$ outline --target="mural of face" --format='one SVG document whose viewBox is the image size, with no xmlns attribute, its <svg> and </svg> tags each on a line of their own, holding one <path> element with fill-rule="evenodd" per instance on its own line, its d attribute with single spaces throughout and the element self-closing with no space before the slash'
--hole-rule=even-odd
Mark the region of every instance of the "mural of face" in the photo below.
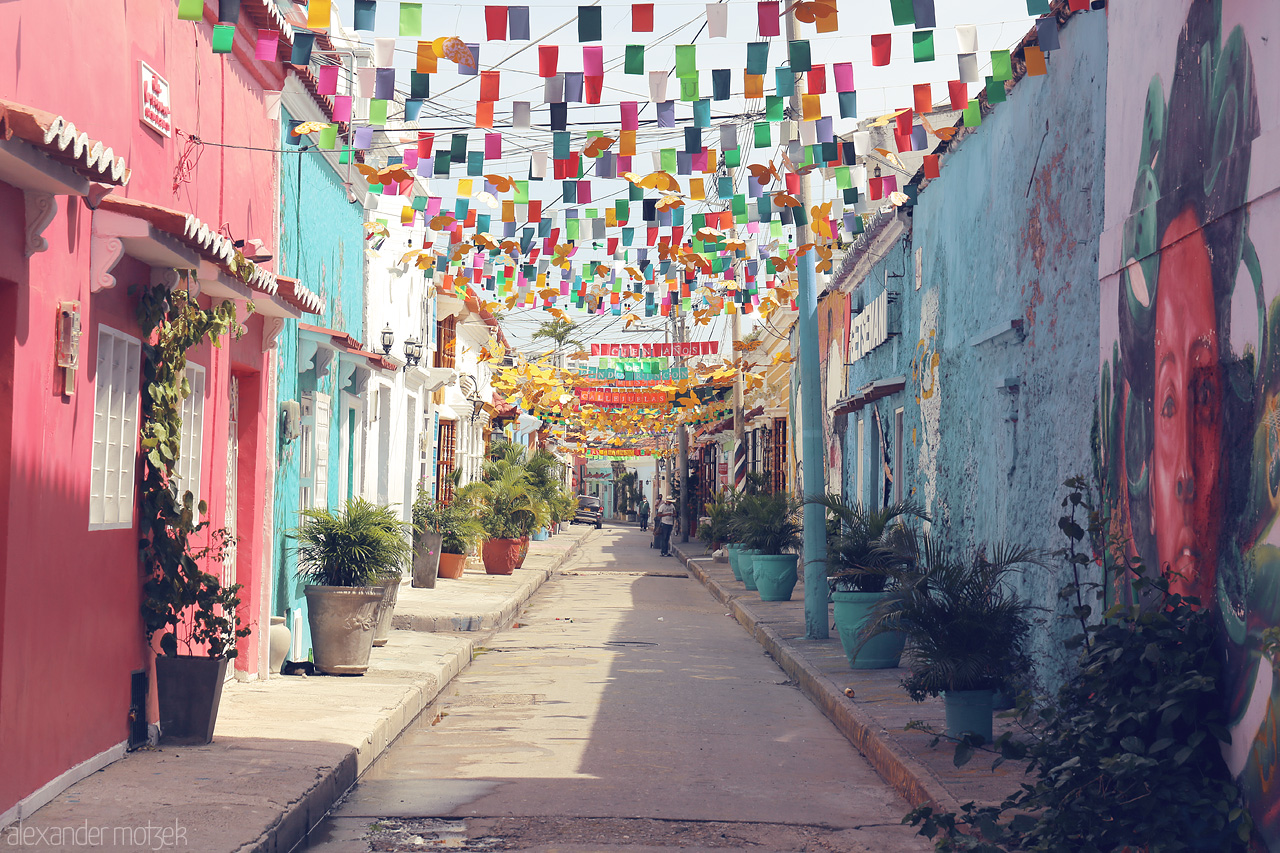
<svg viewBox="0 0 1280 853">
<path fill-rule="evenodd" d="M 1165 232 L 1156 301 L 1154 402 L 1155 420 L 1152 453 L 1152 523 L 1161 571 L 1170 578 L 1172 592 L 1197 596 L 1205 603 L 1211 603 L 1222 512 L 1221 456 L 1222 436 L 1222 378 L 1210 256 L 1195 212 L 1189 207 L 1171 222 Z"/>
</svg>

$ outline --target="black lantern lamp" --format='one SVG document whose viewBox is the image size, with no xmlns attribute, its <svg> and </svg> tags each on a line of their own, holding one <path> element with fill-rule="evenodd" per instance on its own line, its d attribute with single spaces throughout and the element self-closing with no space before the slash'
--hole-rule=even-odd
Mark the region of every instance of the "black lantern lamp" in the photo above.
<svg viewBox="0 0 1280 853">
<path fill-rule="evenodd" d="M 411 337 L 406 340 L 404 346 L 404 351 L 406 363 L 405 369 L 419 364 L 422 354 L 422 344 L 416 339 Z"/>
<path fill-rule="evenodd" d="M 394 343 L 394 332 L 389 324 L 381 331 L 381 342 L 384 354 L 389 354 Z"/>
</svg>

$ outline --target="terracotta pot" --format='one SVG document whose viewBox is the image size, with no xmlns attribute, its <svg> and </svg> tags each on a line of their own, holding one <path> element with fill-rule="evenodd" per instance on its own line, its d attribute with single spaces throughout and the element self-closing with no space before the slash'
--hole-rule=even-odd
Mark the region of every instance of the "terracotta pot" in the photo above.
<svg viewBox="0 0 1280 853">
<path fill-rule="evenodd" d="M 438 577 L 446 579 L 456 579 L 462 577 L 464 570 L 467 557 L 463 554 L 441 553 L 439 557 Z"/>
<path fill-rule="evenodd" d="M 482 545 L 482 558 L 487 574 L 496 575 L 510 575 L 520 564 L 523 558 L 522 551 L 527 549 L 527 543 L 521 539 L 489 539 Z"/>
</svg>

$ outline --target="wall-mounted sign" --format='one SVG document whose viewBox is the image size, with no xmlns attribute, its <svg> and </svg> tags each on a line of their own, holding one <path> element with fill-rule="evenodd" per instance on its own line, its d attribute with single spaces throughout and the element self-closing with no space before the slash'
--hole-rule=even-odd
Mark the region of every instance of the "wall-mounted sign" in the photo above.
<svg viewBox="0 0 1280 853">
<path fill-rule="evenodd" d="M 170 90 L 168 82 L 144 62 L 140 62 L 140 82 L 141 86 L 140 117 L 143 123 L 166 137 L 172 137 L 172 123 L 170 97 Z"/>
<path fill-rule="evenodd" d="M 849 361 L 854 362 L 885 342 L 892 335 L 897 333 L 896 318 L 890 319 L 890 304 L 888 291 L 885 290 L 862 311 L 851 317 L 849 345 Z"/>
</svg>

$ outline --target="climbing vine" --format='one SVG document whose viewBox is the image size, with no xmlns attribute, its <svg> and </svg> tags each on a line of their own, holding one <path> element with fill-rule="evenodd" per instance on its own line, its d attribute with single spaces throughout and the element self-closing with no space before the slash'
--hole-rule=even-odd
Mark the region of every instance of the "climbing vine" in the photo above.
<svg viewBox="0 0 1280 853">
<path fill-rule="evenodd" d="M 240 626 L 238 593 L 242 585 L 223 586 L 219 577 L 201 570 L 200 562 L 209 559 L 220 562 L 227 548 L 235 543 L 226 530 L 210 530 L 209 544 L 193 548 L 191 537 L 208 527 L 206 502 L 187 491 L 179 496 L 174 476 L 180 454 L 182 401 L 192 392 L 186 376 L 187 352 L 208 338 L 217 347 L 225 334 L 239 328 L 234 304 L 228 300 L 207 309 L 200 306 L 188 289 L 151 286 L 138 289 L 138 318 L 145 340 L 142 348 L 141 437 L 143 471 L 139 492 L 139 549 L 144 579 L 142 612 L 148 641 L 161 630 L 160 649 L 166 655 L 178 655 L 179 641 L 191 652 L 234 659 L 236 640 L 250 634 L 250 628 Z"/>
</svg>

